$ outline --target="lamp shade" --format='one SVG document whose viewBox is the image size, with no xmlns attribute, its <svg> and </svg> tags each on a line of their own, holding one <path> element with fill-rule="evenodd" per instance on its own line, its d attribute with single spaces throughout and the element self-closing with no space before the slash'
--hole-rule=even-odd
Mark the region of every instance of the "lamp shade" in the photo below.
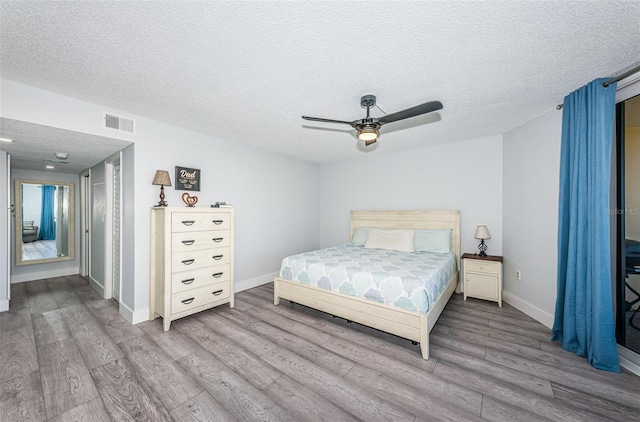
<svg viewBox="0 0 640 422">
<path fill-rule="evenodd" d="M 488 229 L 486 225 L 478 225 L 474 237 L 477 239 L 489 239 L 492 237 L 491 236 Z"/>
<path fill-rule="evenodd" d="M 172 186 L 172 185 L 168 171 L 162 170 L 157 170 L 154 177 L 152 184 L 153 185 Z"/>
</svg>

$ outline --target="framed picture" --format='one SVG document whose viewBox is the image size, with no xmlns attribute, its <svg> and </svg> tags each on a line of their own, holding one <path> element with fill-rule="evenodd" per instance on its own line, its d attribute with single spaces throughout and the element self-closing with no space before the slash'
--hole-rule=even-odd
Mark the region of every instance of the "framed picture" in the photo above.
<svg viewBox="0 0 640 422">
<path fill-rule="evenodd" d="M 200 191 L 200 169 L 196 169 L 176 166 L 175 169 L 175 189 L 179 190 Z"/>
</svg>

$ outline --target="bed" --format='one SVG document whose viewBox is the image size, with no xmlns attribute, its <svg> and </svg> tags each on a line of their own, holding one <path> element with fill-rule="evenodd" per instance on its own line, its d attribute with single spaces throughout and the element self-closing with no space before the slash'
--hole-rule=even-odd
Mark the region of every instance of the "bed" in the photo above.
<svg viewBox="0 0 640 422">
<path fill-rule="evenodd" d="M 415 300 L 413 304 L 403 300 L 393 304 L 381 303 L 373 298 L 361 298 L 347 292 L 334 291 L 312 284 L 308 284 L 290 280 L 286 271 L 274 280 L 274 304 L 278 305 L 281 299 L 285 299 L 414 341 L 420 343 L 421 353 L 424 359 L 429 359 L 429 334 L 454 291 L 459 291 L 458 279 L 460 264 L 460 211 L 430 211 L 352 211 L 350 224 L 351 232 L 350 239 L 354 240 L 354 234 L 363 232 L 357 229 L 410 229 L 419 230 L 450 229 L 451 240 L 450 245 L 454 269 L 442 284 L 435 297 L 430 300 Z M 328 252 L 343 253 L 348 246 L 344 246 Z M 342 256 L 336 261 L 346 261 Z M 286 257 L 282 265 L 288 261 Z"/>
</svg>

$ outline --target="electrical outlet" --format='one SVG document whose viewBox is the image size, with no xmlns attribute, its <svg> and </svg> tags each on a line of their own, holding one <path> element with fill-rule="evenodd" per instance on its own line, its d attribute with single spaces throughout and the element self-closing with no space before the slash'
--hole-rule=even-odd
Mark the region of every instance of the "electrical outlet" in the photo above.
<svg viewBox="0 0 640 422">
<path fill-rule="evenodd" d="M 516 269 L 515 271 L 515 275 L 517 280 L 521 280 L 521 273 L 520 269 Z"/>
</svg>

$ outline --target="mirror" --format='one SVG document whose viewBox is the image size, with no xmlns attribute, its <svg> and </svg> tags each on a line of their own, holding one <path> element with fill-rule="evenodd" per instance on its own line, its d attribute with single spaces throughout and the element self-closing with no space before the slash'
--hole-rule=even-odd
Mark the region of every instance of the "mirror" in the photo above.
<svg viewBox="0 0 640 422">
<path fill-rule="evenodd" d="M 74 184 L 62 182 L 21 180 L 15 180 L 15 208 L 16 222 L 15 227 L 16 265 L 25 265 L 70 260 L 74 259 L 75 244 L 74 239 Z"/>
</svg>

